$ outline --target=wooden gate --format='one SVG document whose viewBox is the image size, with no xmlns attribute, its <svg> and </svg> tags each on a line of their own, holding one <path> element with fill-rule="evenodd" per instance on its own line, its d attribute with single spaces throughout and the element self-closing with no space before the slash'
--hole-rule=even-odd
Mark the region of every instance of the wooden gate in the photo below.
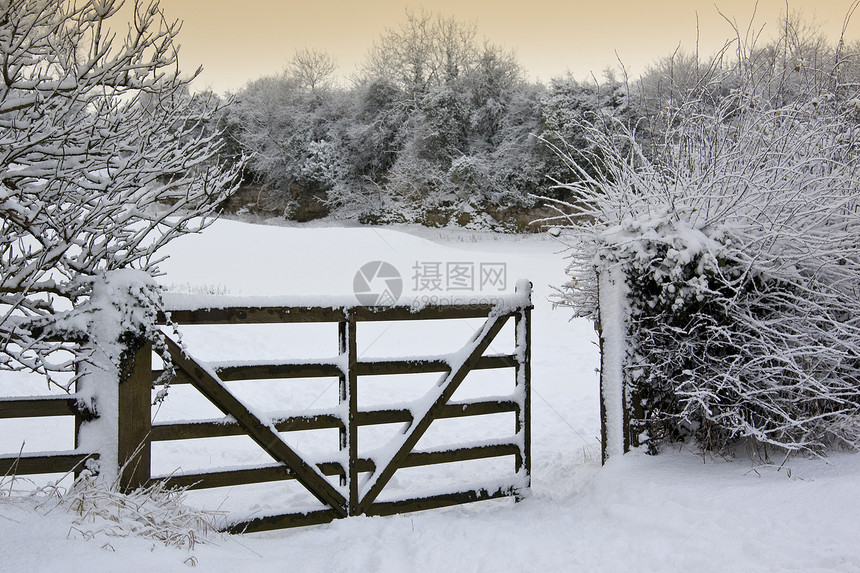
<svg viewBox="0 0 860 573">
<path fill-rule="evenodd" d="M 178 307 L 170 310 L 170 320 L 176 324 L 214 324 L 316 322 L 338 322 L 339 357 L 332 361 L 281 361 L 276 363 L 211 368 L 183 352 L 174 340 L 168 339 L 168 349 L 179 372 L 172 383 L 190 383 L 227 416 L 226 420 L 156 424 L 130 431 L 143 439 L 129 443 L 149 442 L 142 437 L 148 435 L 155 441 L 248 434 L 277 464 L 258 468 L 153 477 L 148 476 L 148 451 L 140 451 L 138 462 L 130 465 L 140 475 L 129 477 L 133 483 L 146 483 L 155 478 L 191 488 L 219 487 L 295 478 L 327 508 L 321 510 L 261 517 L 229 524 L 229 531 L 253 531 L 321 523 L 352 515 L 385 515 L 508 496 L 522 496 L 530 484 L 530 430 L 529 407 L 530 361 L 530 284 L 521 282 L 515 295 L 499 298 L 495 303 L 454 306 L 316 307 L 241 307 L 196 309 Z M 434 358 L 366 361 L 358 360 L 356 338 L 357 322 L 475 318 L 486 318 L 483 325 L 459 352 Z M 379 503 L 376 499 L 398 469 L 499 456 L 514 456 L 516 468 L 509 484 Z M 338 376 L 340 407 L 329 413 L 269 420 L 255 414 L 226 388 L 225 381 Z M 516 414 L 513 441 L 434 451 L 414 451 L 415 446 L 435 419 L 486 415 L 507 412 Z M 415 407 L 366 411 L 358 409 L 358 380 L 360 376 L 424 373 L 440 372 L 439 382 Z M 514 393 L 508 398 L 451 403 L 451 397 L 471 370 L 514 368 L 516 381 Z M 347 462 L 310 463 L 301 457 L 278 433 L 337 427 Z M 404 422 L 404 428 L 386 459 L 367 459 L 358 456 L 358 426 Z M 515 352 L 502 355 L 484 355 L 507 321 L 515 322 Z M 325 476 L 340 476 L 340 487 L 335 487 Z"/>
<path fill-rule="evenodd" d="M 151 423 L 151 388 L 163 372 L 153 371 L 151 343 L 144 344 L 136 353 L 120 386 L 118 444 L 122 488 L 131 489 L 159 481 L 195 489 L 289 480 L 296 480 L 324 505 L 324 509 L 243 519 L 227 524 L 226 529 L 236 533 L 324 523 L 351 515 L 387 515 L 509 496 L 522 497 L 530 486 L 530 284 L 521 280 L 514 295 L 501 296 L 491 304 L 365 307 L 348 305 L 328 307 L 238 305 L 222 308 L 202 308 L 179 304 L 169 308 L 170 322 L 177 325 L 293 323 L 319 322 L 338 323 L 338 357 L 329 361 L 281 361 L 264 364 L 213 367 L 191 356 L 171 337 L 165 339 L 176 370 L 170 384 L 191 384 L 224 414 L 224 419 L 175 423 Z M 412 321 L 484 317 L 484 323 L 457 353 L 427 358 L 359 361 L 356 339 L 358 323 L 365 321 Z M 155 441 L 178 440 L 249 435 L 275 462 L 251 468 L 157 476 L 151 476 L 151 444 Z M 339 407 L 328 412 L 271 419 L 256 413 L 226 387 L 228 381 L 336 376 L 339 380 Z M 513 455 L 513 473 L 503 486 L 497 481 L 484 487 L 392 501 L 377 500 L 398 469 Z M 513 439 L 449 449 L 418 451 L 414 448 L 434 420 L 495 414 L 514 413 Z M 426 396 L 408 408 L 358 409 L 358 381 L 361 376 L 436 373 L 441 376 Z M 452 402 L 452 396 L 471 370 L 514 369 L 515 390 L 510 396 Z M 341 460 L 322 463 L 308 462 L 284 441 L 279 433 L 315 429 L 338 429 Z M 385 456 L 373 459 L 358 456 L 358 427 L 393 423 L 404 424 Z M 509 320 L 514 321 L 515 352 L 508 354 L 484 354 Z M 74 455 L 39 457 L 37 472 L 76 464 L 87 456 L 76 451 Z M 65 414 L 74 409 L 72 398 L 50 402 Z M 0 402 L 0 417 L 22 404 L 8 400 Z M 32 403 L 30 415 L 39 415 Z M 340 476 L 332 483 L 326 476 Z"/>
</svg>

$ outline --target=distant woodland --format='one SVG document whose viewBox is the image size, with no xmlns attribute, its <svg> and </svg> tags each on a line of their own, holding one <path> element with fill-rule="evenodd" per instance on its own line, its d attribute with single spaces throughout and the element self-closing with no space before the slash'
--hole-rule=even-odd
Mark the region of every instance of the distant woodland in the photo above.
<svg viewBox="0 0 860 573">
<path fill-rule="evenodd" d="M 706 57 L 680 51 L 659 59 L 638 78 L 626 77 L 623 68 L 583 81 L 564 74 L 545 84 L 530 81 L 512 52 L 481 39 L 475 26 L 434 14 L 408 12 L 398 28 L 387 30 L 378 38 L 346 87 L 336 80 L 336 63 L 328 53 L 307 49 L 297 52 L 282 72 L 254 80 L 228 99 L 220 112 L 205 128 L 222 133 L 228 158 L 249 157 L 241 190 L 223 205 L 228 212 L 303 221 L 326 217 L 373 223 L 415 222 L 433 226 L 452 225 L 515 231 L 535 230 L 531 222 L 553 214 L 552 200 L 569 201 L 562 183 L 578 177 L 568 162 L 588 154 L 587 170 L 600 170 L 584 135 L 584 125 L 602 125 L 609 133 L 617 126 L 636 129 L 638 141 L 659 140 L 670 126 L 671 111 L 687 100 L 719 102 L 752 77 L 761 77 L 762 106 L 805 105 L 853 97 L 860 80 L 860 45 L 830 40 L 802 20 L 787 18 L 780 25 L 780 38 L 769 40 L 739 36 L 728 39 L 723 50 Z M 221 99 L 213 93 L 200 93 L 196 99 Z"/>
</svg>

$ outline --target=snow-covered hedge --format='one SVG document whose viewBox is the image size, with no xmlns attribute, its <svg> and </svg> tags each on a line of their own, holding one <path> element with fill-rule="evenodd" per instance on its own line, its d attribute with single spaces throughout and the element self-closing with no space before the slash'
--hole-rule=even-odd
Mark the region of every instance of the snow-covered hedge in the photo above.
<svg viewBox="0 0 860 573">
<path fill-rule="evenodd" d="M 597 274 L 620 268 L 626 281 L 628 334 L 622 372 L 629 420 L 625 429 L 632 445 L 642 444 L 655 451 L 666 441 L 692 438 L 707 449 L 722 450 L 741 439 L 792 450 L 817 451 L 836 441 L 855 447 L 860 443 L 860 161 L 858 101 L 834 96 L 777 106 L 744 88 L 725 96 L 716 105 L 694 98 L 664 111 L 661 134 L 651 131 L 643 147 L 638 134 L 622 125 L 587 125 L 584 129 L 598 151 L 590 158 L 594 168 L 586 171 L 570 161 L 580 181 L 566 186 L 579 200 L 569 207 L 574 253 L 570 269 L 572 280 L 560 290 L 561 300 L 583 316 L 598 317 Z"/>
</svg>

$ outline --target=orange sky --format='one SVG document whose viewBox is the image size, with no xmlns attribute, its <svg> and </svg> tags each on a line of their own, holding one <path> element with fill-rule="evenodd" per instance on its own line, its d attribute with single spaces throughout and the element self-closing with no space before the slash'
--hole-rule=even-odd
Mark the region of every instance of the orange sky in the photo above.
<svg viewBox="0 0 860 573">
<path fill-rule="evenodd" d="M 516 52 L 519 61 L 533 78 L 545 80 L 570 70 L 576 78 L 585 78 L 592 72 L 599 76 L 608 65 L 617 66 L 615 51 L 633 76 L 658 57 L 670 54 L 679 44 L 689 51 L 695 50 L 698 12 L 700 53 L 713 53 L 733 32 L 717 11 L 715 5 L 746 28 L 756 3 L 752 0 L 452 0 L 413 2 L 377 0 L 160 0 L 168 18 L 183 20 L 181 64 L 188 71 L 202 64 L 205 71 L 194 87 L 210 88 L 218 92 L 239 90 L 248 80 L 280 71 L 298 49 L 306 47 L 329 52 L 337 60 L 340 75 L 347 78 L 385 27 L 394 27 L 403 19 L 404 9 L 427 10 L 477 23 L 478 35 Z M 789 6 L 818 23 L 827 37 L 837 38 L 852 0 L 792 0 Z M 758 0 L 757 27 L 765 26 L 765 37 L 775 36 L 777 21 L 786 6 L 785 0 Z M 850 39 L 860 38 L 860 9 L 846 33 Z"/>
</svg>

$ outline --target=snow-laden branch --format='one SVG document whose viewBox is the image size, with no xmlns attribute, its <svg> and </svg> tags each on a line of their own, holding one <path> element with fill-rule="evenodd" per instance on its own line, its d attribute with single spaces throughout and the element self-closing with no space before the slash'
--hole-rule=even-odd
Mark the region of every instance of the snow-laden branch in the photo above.
<svg viewBox="0 0 860 573">
<path fill-rule="evenodd" d="M 219 137 L 204 128 L 204 122 L 217 113 L 219 104 L 188 95 L 189 77 L 181 77 L 177 60 L 179 23 L 167 20 L 157 2 L 135 1 L 133 23 L 120 31 L 111 30 L 112 19 L 123 4 L 117 0 L 93 0 L 75 3 L 65 0 L 11 0 L 0 3 L 0 270 L 0 334 L 2 342 L 0 368 L 29 369 L 44 373 L 68 368 L 75 360 L 51 361 L 53 355 L 68 354 L 68 347 L 46 334 L 45 324 L 89 298 L 96 278 L 116 269 L 133 268 L 156 274 L 160 248 L 178 236 L 201 229 L 211 221 L 218 204 L 232 192 L 242 162 L 230 166 L 221 161 Z"/>
</svg>

